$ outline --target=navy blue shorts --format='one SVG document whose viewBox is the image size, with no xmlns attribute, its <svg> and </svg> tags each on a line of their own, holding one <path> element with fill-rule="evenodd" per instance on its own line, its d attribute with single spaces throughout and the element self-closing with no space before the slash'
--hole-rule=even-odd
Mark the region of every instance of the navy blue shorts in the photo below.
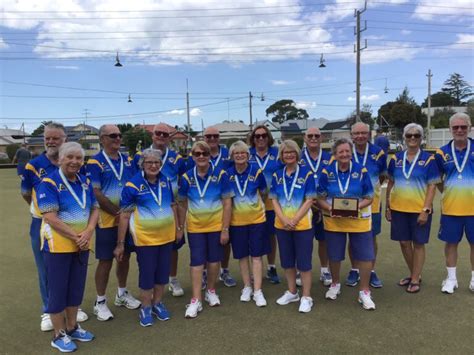
<svg viewBox="0 0 474 355">
<path fill-rule="evenodd" d="M 207 263 L 213 263 L 222 261 L 224 256 L 224 249 L 220 242 L 220 236 L 221 232 L 195 233 L 188 233 L 188 239 L 190 251 L 190 266 L 201 266 Z"/>
<path fill-rule="evenodd" d="M 375 237 L 379 234 L 381 233 L 382 215 L 381 213 L 375 213 L 373 214 L 372 215 L 372 233 L 373 237 Z"/>
<path fill-rule="evenodd" d="M 170 264 L 172 248 L 174 243 L 167 243 L 167 244 L 156 246 L 137 246 L 136 249 L 137 259 L 139 271 L 139 288 L 143 290 L 150 290 L 156 285 L 164 285 L 168 283 L 170 271 Z"/>
<path fill-rule="evenodd" d="M 313 229 L 301 231 L 290 231 L 282 230 L 277 228 L 276 233 L 278 240 L 281 264 L 282 268 L 286 269 L 295 268 L 295 265 L 298 270 L 303 272 L 312 270 L 313 235 Z"/>
<path fill-rule="evenodd" d="M 265 212 L 266 216 L 265 226 L 264 239 L 264 249 L 264 254 L 270 254 L 272 251 L 271 239 L 274 234 L 275 236 L 275 212 L 272 210 L 268 210 Z"/>
<path fill-rule="evenodd" d="M 178 250 L 186 243 L 185 238 L 185 234 L 187 233 L 184 233 L 182 239 L 179 241 L 173 242 L 172 245 L 172 249 L 174 250 Z"/>
<path fill-rule="evenodd" d="M 95 257 L 99 260 L 113 260 L 114 258 L 113 252 L 117 244 L 118 227 L 102 228 L 96 227 Z M 129 254 L 136 250 L 132 243 L 131 238 L 128 232 L 127 233 L 124 246 L 125 253 Z"/>
<path fill-rule="evenodd" d="M 345 260 L 345 254 L 347 238 L 349 234 L 349 243 L 353 258 L 358 261 L 373 261 L 375 258 L 372 231 L 366 232 L 353 233 L 339 232 L 325 231 L 326 235 L 327 249 L 328 257 L 330 261 L 337 262 Z"/>
<path fill-rule="evenodd" d="M 427 244 L 429 240 L 432 218 L 432 214 L 429 215 L 427 223 L 421 226 L 417 223 L 418 213 L 410 213 L 395 211 L 391 210 L 391 215 L 392 219 L 391 224 L 391 239 L 397 241 L 411 241 L 417 244 Z"/>
<path fill-rule="evenodd" d="M 234 259 L 241 259 L 249 256 L 258 257 L 265 255 L 265 241 L 264 237 L 265 233 L 265 222 L 261 223 L 243 226 L 230 226 L 230 238 Z"/>
<path fill-rule="evenodd" d="M 325 241 L 325 236 L 324 225 L 322 217 L 319 211 L 313 211 L 312 224 L 313 224 L 314 236 L 316 240 L 321 241 Z"/>
<path fill-rule="evenodd" d="M 465 232 L 468 241 L 470 244 L 474 244 L 474 216 L 457 216 L 441 215 L 440 229 L 439 231 L 438 238 L 443 241 L 447 243 L 456 244 L 460 242 Z"/>
<path fill-rule="evenodd" d="M 83 252 L 63 253 L 55 253 L 43 252 L 48 280 L 48 293 L 49 297 L 46 312 L 54 314 L 64 311 L 66 307 L 77 307 L 82 303 L 84 292 L 87 273 L 89 251 L 81 251 Z"/>
</svg>

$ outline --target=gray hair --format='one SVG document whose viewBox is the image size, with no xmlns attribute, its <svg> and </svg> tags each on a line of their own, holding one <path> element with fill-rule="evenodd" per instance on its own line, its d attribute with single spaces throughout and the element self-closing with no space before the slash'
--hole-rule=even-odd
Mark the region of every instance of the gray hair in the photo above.
<svg viewBox="0 0 474 355">
<path fill-rule="evenodd" d="M 231 145 L 231 146 L 229 150 L 229 155 L 231 158 L 235 151 L 244 151 L 249 155 L 250 153 L 249 148 L 247 144 L 240 140 L 235 142 Z"/>
<path fill-rule="evenodd" d="M 354 123 L 351 127 L 351 134 L 352 132 L 354 128 L 354 127 L 358 126 L 362 126 L 366 128 L 367 128 L 367 129 L 370 134 L 370 125 L 367 124 L 363 122 L 358 122 Z"/>
<path fill-rule="evenodd" d="M 297 160 L 299 161 L 301 157 L 301 150 L 297 143 L 293 140 L 290 139 L 288 140 L 283 141 L 279 147 L 278 158 L 279 160 L 283 161 L 283 151 L 286 149 L 296 151 L 297 155 Z"/>
<path fill-rule="evenodd" d="M 76 142 L 67 142 L 63 144 L 62 144 L 60 148 L 59 149 L 59 160 L 60 160 L 69 154 L 74 152 L 79 152 L 84 160 L 85 155 L 85 151 L 84 150 L 80 144 Z"/>
<path fill-rule="evenodd" d="M 417 130 L 419 134 L 421 134 L 422 138 L 424 135 L 424 131 L 422 126 L 416 123 L 410 123 L 406 125 L 403 130 L 403 136 L 405 136 L 407 132 L 413 129 Z"/>
<path fill-rule="evenodd" d="M 468 130 L 471 126 L 471 120 L 470 116 L 465 113 L 458 112 L 454 114 L 449 118 L 449 125 L 451 128 L 452 122 L 456 119 L 463 119 L 468 126 Z"/>
<path fill-rule="evenodd" d="M 153 157 L 157 159 L 161 162 L 162 162 L 162 155 L 163 155 L 161 150 L 152 148 L 148 148 L 144 150 L 143 151 L 140 157 L 138 164 L 141 169 L 143 169 L 143 166 L 145 159 L 149 157 Z"/>
<path fill-rule="evenodd" d="M 51 129 L 57 129 L 62 130 L 65 136 L 66 136 L 65 131 L 66 133 L 65 128 L 63 124 L 56 122 L 51 122 L 45 126 L 44 127 L 44 131 Z"/>
<path fill-rule="evenodd" d="M 353 149 L 353 144 L 349 139 L 345 138 L 340 138 L 336 140 L 332 146 L 331 149 L 332 154 L 335 155 L 338 147 L 341 145 L 346 144 L 348 144 L 350 147 L 351 153 Z"/>
<path fill-rule="evenodd" d="M 99 137 L 103 137 L 101 136 L 105 133 L 104 132 L 108 126 L 112 126 L 116 127 L 116 125 L 110 124 L 105 124 L 100 126 L 99 131 L 98 133 Z"/>
</svg>

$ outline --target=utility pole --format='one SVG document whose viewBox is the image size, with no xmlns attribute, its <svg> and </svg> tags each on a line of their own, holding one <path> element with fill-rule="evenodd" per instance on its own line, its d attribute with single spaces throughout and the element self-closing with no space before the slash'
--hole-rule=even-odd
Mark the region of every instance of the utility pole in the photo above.
<svg viewBox="0 0 474 355">
<path fill-rule="evenodd" d="M 83 123 L 82 130 L 82 135 L 81 140 L 82 140 L 84 145 L 82 146 L 86 149 L 90 149 L 89 148 L 87 145 L 87 133 L 85 132 L 86 128 L 87 121 L 89 113 L 91 112 L 87 108 L 83 110 L 83 112 L 85 119 Z"/>
<path fill-rule="evenodd" d="M 254 129 L 253 128 L 253 124 L 252 107 L 252 99 L 253 97 L 251 91 L 249 91 L 249 110 L 250 126 L 250 130 Z"/>
<path fill-rule="evenodd" d="M 190 117 L 190 113 L 189 98 L 188 79 L 186 79 L 186 90 L 187 88 L 186 94 L 186 98 L 187 116 L 187 125 L 188 143 L 188 147 L 192 146 L 191 145 L 191 136 Z"/>
<path fill-rule="evenodd" d="M 431 139 L 430 135 L 431 121 L 431 81 L 432 75 L 431 70 L 430 68 L 427 75 L 428 79 L 428 95 L 427 100 L 428 105 L 427 124 L 427 136 L 426 138 L 427 142 L 427 146 L 430 147 Z"/>
<path fill-rule="evenodd" d="M 367 40 L 365 40 L 365 45 L 362 49 L 360 44 L 361 36 L 361 32 L 367 30 L 367 23 L 365 20 L 365 25 L 363 29 L 361 29 L 360 19 L 360 15 L 366 11 L 367 7 L 367 0 L 364 4 L 364 9 L 360 10 L 354 9 L 354 17 L 356 17 L 356 27 L 354 30 L 354 35 L 356 35 L 356 43 L 354 47 L 354 51 L 356 54 L 356 121 L 359 122 L 361 121 L 360 114 L 360 55 L 361 51 L 367 48 Z"/>
</svg>

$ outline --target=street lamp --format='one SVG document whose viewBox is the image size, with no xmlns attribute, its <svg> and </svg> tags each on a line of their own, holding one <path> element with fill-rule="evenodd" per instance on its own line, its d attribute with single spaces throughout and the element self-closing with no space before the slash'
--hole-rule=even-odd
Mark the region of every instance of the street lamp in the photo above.
<svg viewBox="0 0 474 355">
<path fill-rule="evenodd" d="M 320 59 L 319 69 L 320 68 L 324 68 L 327 66 L 324 64 L 326 60 L 324 59 L 323 54 L 322 52 Z"/>
<path fill-rule="evenodd" d="M 120 63 L 119 55 L 117 51 L 116 58 L 116 62 L 114 66 L 116 67 L 120 67 L 124 66 Z"/>
</svg>

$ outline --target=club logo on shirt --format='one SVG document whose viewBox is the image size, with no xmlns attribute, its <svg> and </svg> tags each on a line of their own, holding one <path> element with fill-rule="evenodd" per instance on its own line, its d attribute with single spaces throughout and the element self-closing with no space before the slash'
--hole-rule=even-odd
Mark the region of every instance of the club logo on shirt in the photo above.
<svg viewBox="0 0 474 355">
<path fill-rule="evenodd" d="M 256 179 L 255 178 L 254 176 L 249 176 L 249 181 L 252 182 Z"/>
<path fill-rule="evenodd" d="M 377 154 L 372 154 L 371 156 L 372 160 L 376 160 L 377 158 Z"/>
<path fill-rule="evenodd" d="M 277 180 L 277 184 L 282 184 L 283 182 L 283 178 L 278 178 Z"/>
<path fill-rule="evenodd" d="M 217 176 L 213 176 L 211 179 L 212 182 L 217 182 L 218 181 L 218 177 Z"/>
<path fill-rule="evenodd" d="M 270 154 L 269 160 L 275 160 L 275 157 L 271 155 Z"/>
<path fill-rule="evenodd" d="M 451 160 L 451 156 L 447 153 L 445 155 L 445 160 L 447 161 Z"/>
<path fill-rule="evenodd" d="M 141 192 L 148 190 L 147 189 L 147 187 L 143 184 L 141 184 L 139 190 Z"/>
<path fill-rule="evenodd" d="M 229 180 L 230 182 L 234 182 L 235 180 L 235 176 L 233 175 L 231 176 L 230 176 Z"/>
<path fill-rule="evenodd" d="M 328 165 L 329 163 L 329 161 L 327 160 L 323 160 L 323 164 Z"/>
<path fill-rule="evenodd" d="M 427 161 L 421 160 L 419 161 L 418 162 L 419 167 L 420 166 L 424 166 L 426 162 Z"/>
<path fill-rule="evenodd" d="M 160 184 L 161 187 L 166 187 L 167 185 L 165 181 L 161 181 Z"/>
<path fill-rule="evenodd" d="M 58 191 L 67 191 L 67 188 L 64 184 L 60 183 L 58 187 Z"/>
<path fill-rule="evenodd" d="M 82 186 L 83 189 L 87 191 L 89 186 L 87 183 L 83 183 Z"/>
<path fill-rule="evenodd" d="M 357 179 L 359 177 L 359 173 L 355 172 L 353 173 L 352 174 L 352 178 Z"/>
<path fill-rule="evenodd" d="M 397 160 L 395 164 L 396 167 L 402 167 L 403 163 L 402 160 Z"/>
<path fill-rule="evenodd" d="M 174 163 L 175 159 L 176 158 L 170 157 L 169 156 L 168 160 L 170 163 Z"/>
<path fill-rule="evenodd" d="M 303 178 L 298 178 L 297 183 L 301 185 L 302 184 L 304 184 L 305 179 Z"/>
<path fill-rule="evenodd" d="M 128 160 L 126 160 L 124 164 L 125 166 L 130 167 L 131 166 L 131 162 Z"/>
<path fill-rule="evenodd" d="M 39 171 L 39 176 L 42 177 L 48 174 L 46 172 L 45 169 L 41 168 L 40 168 Z"/>
</svg>

